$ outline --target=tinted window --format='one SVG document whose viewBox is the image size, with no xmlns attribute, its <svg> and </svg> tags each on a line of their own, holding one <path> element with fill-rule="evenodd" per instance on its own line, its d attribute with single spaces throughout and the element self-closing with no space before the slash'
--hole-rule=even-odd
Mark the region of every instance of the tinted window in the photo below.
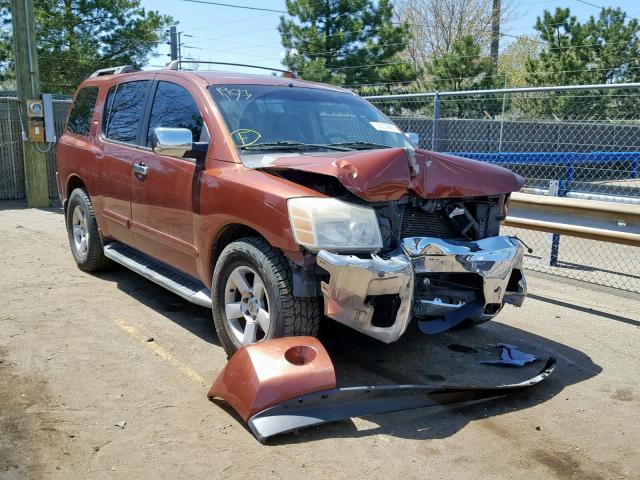
<svg viewBox="0 0 640 480">
<path fill-rule="evenodd" d="M 86 87 L 79 91 L 77 95 L 69 116 L 67 124 L 67 129 L 71 132 L 83 135 L 88 135 L 91 127 L 91 123 L 99 90 L 99 87 Z"/>
<path fill-rule="evenodd" d="M 410 143 L 398 127 L 368 102 L 350 93 L 314 88 L 256 85 L 226 85 L 210 85 L 209 90 L 220 110 L 230 133 L 237 146 L 249 154 L 248 146 L 258 147 L 262 143 L 293 142 L 319 145 L 362 144 L 364 149 L 368 143 L 370 148 L 391 147 L 411 147 Z"/>
<path fill-rule="evenodd" d="M 105 120 L 103 129 L 106 137 L 110 139 L 128 143 L 135 143 L 140 123 L 142 119 L 146 97 L 150 81 L 146 80 L 125 83 L 114 86 L 109 91 L 107 98 L 105 114 Z"/>
<path fill-rule="evenodd" d="M 149 121 L 149 128 L 147 134 L 147 146 L 151 146 L 154 127 L 186 128 L 192 132 L 193 142 L 206 141 L 206 132 L 203 136 L 203 119 L 197 106 L 190 93 L 182 87 L 176 84 L 168 82 L 159 82 L 155 95 Z"/>
</svg>

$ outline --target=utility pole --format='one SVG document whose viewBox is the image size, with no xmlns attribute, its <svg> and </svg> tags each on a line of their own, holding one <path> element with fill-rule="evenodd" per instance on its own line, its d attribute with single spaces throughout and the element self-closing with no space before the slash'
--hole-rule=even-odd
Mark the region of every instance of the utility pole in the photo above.
<svg viewBox="0 0 640 480">
<path fill-rule="evenodd" d="M 170 26 L 170 57 L 171 61 L 178 60 L 178 43 L 177 30 L 176 26 Z"/>
<path fill-rule="evenodd" d="M 500 27 L 501 8 L 501 4 L 500 0 L 493 0 L 492 9 L 492 30 L 491 51 L 491 55 L 493 62 L 494 69 L 497 70 L 498 65 L 499 49 Z"/>
<path fill-rule="evenodd" d="M 19 110 L 22 130 L 24 171 L 25 175 L 25 187 L 27 200 L 29 207 L 45 207 L 49 206 L 48 180 L 46 158 L 45 154 L 38 150 L 35 143 L 28 141 L 27 114 L 27 99 L 40 99 L 38 56 L 36 47 L 34 27 L 33 0 L 11 0 L 12 27 L 17 86 L 19 102 Z"/>
</svg>

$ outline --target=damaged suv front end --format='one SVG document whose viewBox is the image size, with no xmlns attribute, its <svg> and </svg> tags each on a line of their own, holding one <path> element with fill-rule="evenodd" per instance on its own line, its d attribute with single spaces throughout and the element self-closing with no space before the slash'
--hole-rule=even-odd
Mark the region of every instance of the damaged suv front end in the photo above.
<svg viewBox="0 0 640 480">
<path fill-rule="evenodd" d="M 292 235 L 305 254 L 305 265 L 293 265 L 294 296 L 323 296 L 324 315 L 388 344 L 403 336 L 412 318 L 420 318 L 422 331 L 437 333 L 463 321 L 479 323 L 492 319 L 507 304 L 521 306 L 526 295 L 526 283 L 522 268 L 524 249 L 516 237 L 500 236 L 500 222 L 505 218 L 510 193 L 520 189 L 524 179 L 501 167 L 449 155 L 417 149 L 384 115 L 368 103 L 349 92 L 311 88 L 270 88 L 237 86 L 231 90 L 210 89 L 220 109 L 243 164 L 318 193 L 314 196 L 302 195 L 288 199 L 287 205 Z"/>
<path fill-rule="evenodd" d="M 412 318 L 419 317 L 424 332 L 435 333 L 445 330 L 463 321 L 479 323 L 492 319 L 507 304 L 521 306 L 526 295 L 526 282 L 522 268 L 524 249 L 517 237 L 499 236 L 500 222 L 505 217 L 509 193 L 458 197 L 425 198 L 408 189 L 398 200 L 366 202 L 357 205 L 347 204 L 358 213 L 343 212 L 342 219 L 351 225 L 352 242 L 328 244 L 326 230 L 330 230 L 335 237 L 341 215 L 327 215 L 323 209 L 309 210 L 300 206 L 318 199 L 301 198 L 289 200 L 289 214 L 293 232 L 297 242 L 316 254 L 316 264 L 329 274 L 320 280 L 326 316 L 386 343 L 394 342 L 403 335 Z M 353 157 L 345 169 L 358 172 Z M 288 176 L 280 163 L 280 175 Z M 388 166 L 394 160 L 387 158 L 383 163 Z"/>
<path fill-rule="evenodd" d="M 461 320 L 486 321 L 494 317 L 506 302 L 520 307 L 526 294 L 526 284 L 522 271 L 523 247 L 510 237 L 498 236 L 474 242 L 449 241 L 433 237 L 410 237 L 403 239 L 402 246 L 385 257 L 372 254 L 370 260 L 321 251 L 317 258 L 318 264 L 329 272 L 330 280 L 321 286 L 325 301 L 325 314 L 331 318 L 386 343 L 394 342 L 402 336 L 412 318 L 444 317 L 469 306 Z M 386 317 L 376 314 L 378 309 L 396 314 Z"/>
<path fill-rule="evenodd" d="M 267 168 L 273 172 L 328 193 L 330 183 L 316 175 L 332 175 L 349 191 L 329 200 L 358 211 L 332 215 L 319 205 L 315 210 L 303 208 L 306 203 L 321 203 L 330 199 L 297 198 L 289 200 L 289 215 L 296 242 L 316 254 L 316 262 L 328 275 L 319 277 L 326 316 L 386 343 L 394 342 L 402 336 L 413 317 L 420 319 L 421 329 L 427 333 L 438 333 L 464 321 L 482 323 L 495 317 L 506 303 L 520 307 L 526 295 L 526 282 L 522 268 L 524 249 L 518 238 L 500 235 L 500 222 L 505 218 L 510 192 L 520 188 L 521 177 L 501 168 L 434 152 L 389 149 L 343 156 L 329 164 L 317 156 L 303 160 L 284 157 L 276 160 Z M 327 243 L 327 237 L 349 229 L 340 222 L 350 225 L 351 235 L 341 234 L 342 243 Z M 313 176 L 299 176 L 302 171 Z M 374 174 L 386 170 L 384 176 Z"/>
</svg>

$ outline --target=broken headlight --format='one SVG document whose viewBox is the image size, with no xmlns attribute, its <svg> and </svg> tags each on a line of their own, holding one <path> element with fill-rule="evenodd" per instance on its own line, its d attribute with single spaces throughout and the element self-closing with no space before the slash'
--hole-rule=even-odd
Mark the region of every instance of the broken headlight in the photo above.
<svg viewBox="0 0 640 480">
<path fill-rule="evenodd" d="M 382 241 L 379 227 L 374 210 L 370 208 L 358 206 L 331 198 L 304 197 L 288 199 L 288 205 L 289 217 L 294 237 L 297 243 L 313 251 L 326 250 L 335 252 L 342 251 L 365 251 L 378 250 L 382 248 Z"/>
</svg>

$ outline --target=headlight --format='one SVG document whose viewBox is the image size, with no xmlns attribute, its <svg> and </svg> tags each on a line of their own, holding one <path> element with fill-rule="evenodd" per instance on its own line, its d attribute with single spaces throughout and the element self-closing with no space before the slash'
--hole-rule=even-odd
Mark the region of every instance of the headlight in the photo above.
<svg viewBox="0 0 640 480">
<path fill-rule="evenodd" d="M 378 250 L 382 248 L 382 241 L 379 227 L 375 213 L 371 208 L 363 207 L 347 203 L 331 198 L 321 198 L 305 197 L 288 199 L 288 211 L 294 237 L 297 243 L 313 251 L 324 249 L 331 251 L 361 251 Z"/>
</svg>

